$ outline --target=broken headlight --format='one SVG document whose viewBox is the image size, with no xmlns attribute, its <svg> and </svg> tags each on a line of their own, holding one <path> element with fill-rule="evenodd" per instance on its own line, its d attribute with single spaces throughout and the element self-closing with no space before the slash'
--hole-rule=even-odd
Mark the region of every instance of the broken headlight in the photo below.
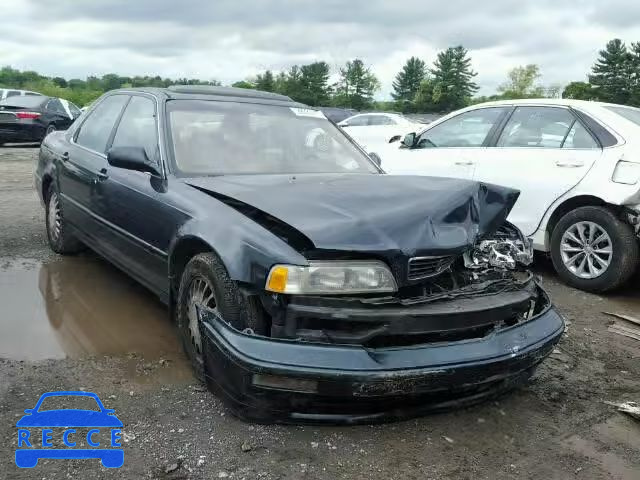
<svg viewBox="0 0 640 480">
<path fill-rule="evenodd" d="M 345 294 L 393 292 L 397 291 L 397 285 L 393 276 L 387 265 L 379 261 L 311 261 L 308 266 L 284 265 L 276 265 L 271 268 L 266 285 L 266 290 L 278 293 L 293 294 Z"/>
<path fill-rule="evenodd" d="M 505 224 L 495 233 L 493 237 L 481 239 L 469 250 L 464 255 L 464 262 L 466 267 L 472 269 L 480 269 L 493 267 L 507 269 L 515 269 L 518 264 L 526 266 L 531 264 L 533 260 L 533 249 L 531 239 L 524 236 L 518 228 L 506 221 Z"/>
</svg>

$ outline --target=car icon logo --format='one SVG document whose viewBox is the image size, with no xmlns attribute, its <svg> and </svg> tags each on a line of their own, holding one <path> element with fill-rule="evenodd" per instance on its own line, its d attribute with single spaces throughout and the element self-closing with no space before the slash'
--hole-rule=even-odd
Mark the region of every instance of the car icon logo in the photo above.
<svg viewBox="0 0 640 480">
<path fill-rule="evenodd" d="M 124 460 L 124 452 L 120 443 L 122 423 L 115 415 L 114 410 L 105 408 L 100 399 L 95 393 L 80 391 L 47 392 L 41 396 L 33 409 L 25 409 L 26 414 L 17 422 L 18 432 L 18 446 L 15 452 L 15 464 L 21 468 L 34 468 L 40 459 L 100 459 L 104 467 L 111 468 L 122 467 Z M 79 409 L 61 409 L 45 410 L 41 408 L 43 401 L 51 397 L 88 397 L 96 402 L 97 410 Z"/>
</svg>

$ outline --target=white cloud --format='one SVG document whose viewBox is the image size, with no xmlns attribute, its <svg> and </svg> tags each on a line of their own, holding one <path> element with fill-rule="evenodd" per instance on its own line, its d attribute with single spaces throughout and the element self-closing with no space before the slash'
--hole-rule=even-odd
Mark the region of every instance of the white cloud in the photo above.
<svg viewBox="0 0 640 480">
<path fill-rule="evenodd" d="M 462 43 L 469 50 L 482 94 L 492 94 L 511 67 L 534 62 L 540 65 L 544 82 L 563 84 L 584 78 L 606 41 L 617 36 L 628 42 L 640 40 L 640 6 L 620 0 L 613 0 L 618 6 L 593 0 L 563 3 L 549 0 L 522 2 L 514 9 L 512 1 L 502 0 L 482 3 L 459 0 L 450 0 L 445 3 L 413 0 L 354 0 L 347 2 L 335 0 L 212 1 L 206 0 L 95 0 L 83 3 L 70 0 L 3 0 L 3 24 L 0 39 L 0 63 L 53 75 L 81 78 L 113 72 L 125 75 L 153 75 L 215 79 L 228 83 L 251 76 L 265 69 L 285 69 L 292 65 L 320 60 L 328 61 L 335 73 L 346 60 L 359 57 L 377 74 L 382 85 L 378 98 L 388 98 L 394 76 L 408 57 L 415 55 L 432 64 L 437 50 Z"/>
</svg>

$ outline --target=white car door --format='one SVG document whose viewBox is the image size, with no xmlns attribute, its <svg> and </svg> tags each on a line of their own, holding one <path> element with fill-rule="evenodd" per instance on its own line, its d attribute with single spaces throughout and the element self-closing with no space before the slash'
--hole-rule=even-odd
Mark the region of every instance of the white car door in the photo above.
<svg viewBox="0 0 640 480">
<path fill-rule="evenodd" d="M 509 110 L 509 107 L 487 107 L 466 111 L 431 126 L 418 135 L 414 146 L 409 148 L 397 142 L 374 152 L 382 159 L 382 169 L 391 174 L 410 174 L 469 179 L 473 177 L 476 161 L 488 151 L 485 142 Z"/>
<path fill-rule="evenodd" d="M 525 235 L 533 235 L 547 210 L 556 199 L 578 184 L 602 153 L 600 146 L 569 108 L 552 106 L 518 106 L 514 110 L 496 142 L 496 146 L 488 149 L 491 153 L 478 159 L 475 169 L 474 179 L 485 182 L 512 187 L 520 190 L 520 195 L 508 219 L 520 228 Z"/>
</svg>

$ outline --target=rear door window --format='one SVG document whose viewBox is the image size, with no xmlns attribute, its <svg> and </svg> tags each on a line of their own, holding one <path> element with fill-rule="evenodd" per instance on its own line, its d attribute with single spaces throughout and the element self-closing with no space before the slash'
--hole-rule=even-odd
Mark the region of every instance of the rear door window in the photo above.
<svg viewBox="0 0 640 480">
<path fill-rule="evenodd" d="M 114 126 L 121 113 L 124 106 L 130 97 L 126 95 L 111 95 L 105 99 L 94 109 L 86 120 L 81 126 L 75 140 L 77 144 L 94 151 L 102 154 L 106 153 L 106 147 Z"/>
<path fill-rule="evenodd" d="M 561 148 L 563 143 L 574 123 L 575 118 L 567 108 L 526 106 L 516 108 L 503 130 L 497 143 L 497 147 L 512 148 Z"/>
</svg>

